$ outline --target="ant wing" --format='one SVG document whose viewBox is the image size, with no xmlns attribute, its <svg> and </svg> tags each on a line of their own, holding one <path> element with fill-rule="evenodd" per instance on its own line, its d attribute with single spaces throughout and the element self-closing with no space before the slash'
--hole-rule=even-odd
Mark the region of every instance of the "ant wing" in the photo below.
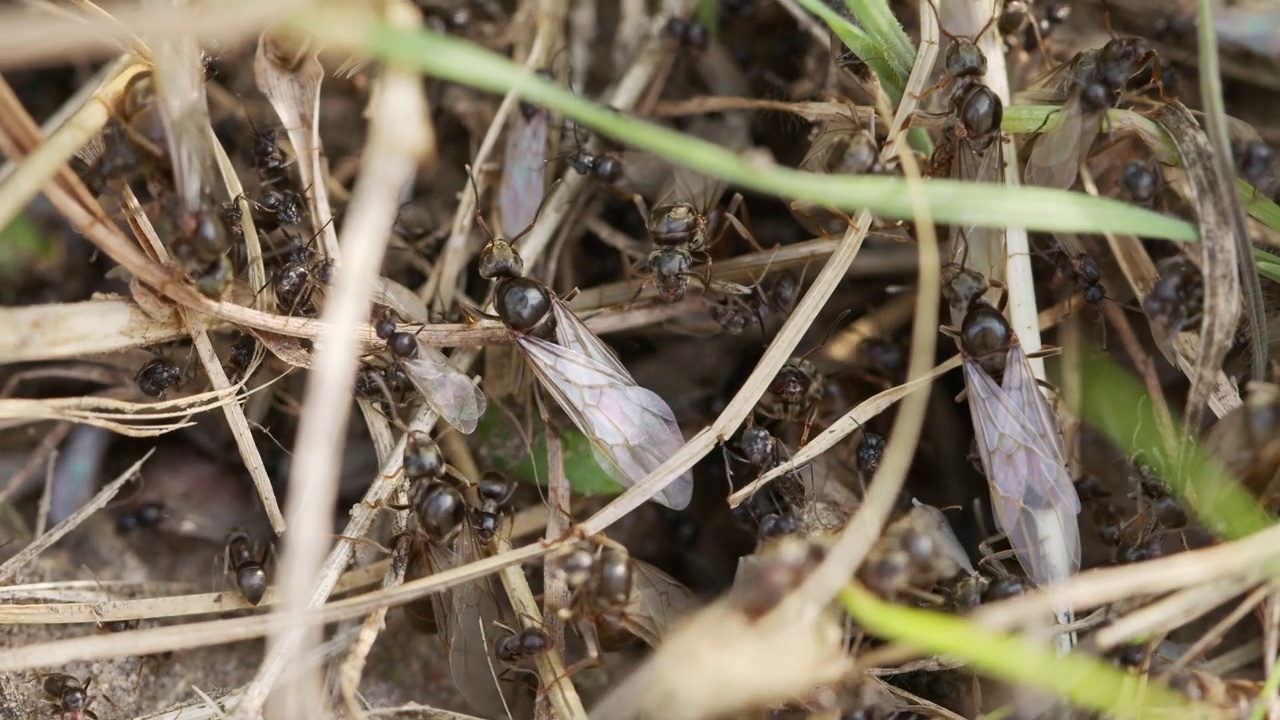
<svg viewBox="0 0 1280 720">
<path fill-rule="evenodd" d="M 558 344 L 609 368 L 612 372 L 634 384 L 633 380 L 628 370 L 622 364 L 611 348 L 589 329 L 575 313 L 563 302 L 555 297 L 552 302 L 552 309 L 556 322 L 556 331 Z"/>
<path fill-rule="evenodd" d="M 469 434 L 474 431 L 487 406 L 484 394 L 471 379 L 451 365 L 447 357 L 434 348 L 419 343 L 417 357 L 400 361 L 408 377 L 433 409 L 448 423 L 464 434 Z"/>
<path fill-rule="evenodd" d="M 705 214 L 717 205 L 727 184 L 722 180 L 708 176 L 683 166 L 677 166 L 658 194 L 653 209 L 680 203 L 688 203 L 698 212 Z"/>
<path fill-rule="evenodd" d="M 498 632 L 494 622 L 513 615 L 503 593 L 493 586 L 493 575 L 467 582 L 452 589 L 452 612 L 448 628 L 448 652 L 451 677 L 459 692 L 479 715 L 493 718 L 508 717 L 508 708 L 513 706 L 517 684 L 498 681 L 501 666 L 493 655 L 493 648 Z M 457 564 L 462 566 L 481 559 L 481 553 L 468 525 L 464 522 L 457 540 Z"/>
<path fill-rule="evenodd" d="M 633 584 L 631 596 L 622 615 L 625 627 L 651 647 L 655 647 L 674 622 L 693 611 L 696 605 L 694 596 L 687 588 L 670 576 L 653 566 L 632 557 Z"/>
<path fill-rule="evenodd" d="M 527 335 L 519 335 L 517 342 L 534 374 L 592 445 L 594 456 L 602 468 L 614 471 L 616 480 L 626 488 L 637 484 L 681 448 L 683 439 L 671 409 L 659 395 L 636 385 L 628 373 L 618 371 L 617 366 L 605 363 L 576 351 Z M 691 500 L 693 486 L 691 470 L 686 472 L 652 498 L 657 502 L 676 510 L 685 508 Z"/>
<path fill-rule="evenodd" d="M 1064 570 L 1070 574 L 1078 571 L 1080 563 L 1080 544 L 1076 517 L 1080 508 L 1079 501 L 1065 467 L 1045 441 L 1027 431 L 1034 423 L 975 361 L 967 358 L 963 365 L 975 435 L 990 489 L 993 512 L 998 529 L 1007 536 L 1020 563 L 1033 581 L 1042 586 L 1062 579 Z M 1057 537 L 1067 545 L 1063 549 L 1069 557 L 1069 568 L 1054 568 L 1051 562 L 1054 555 L 1051 543 Z"/>
<path fill-rule="evenodd" d="M 1026 166 L 1025 179 L 1027 184 L 1051 188 L 1068 189 L 1073 185 L 1078 174 L 1081 157 L 1088 151 L 1099 128 L 1101 114 L 1092 112 L 1086 113 L 1077 92 L 1056 114 L 1052 126 L 1039 136 L 1034 145 Z"/>
<path fill-rule="evenodd" d="M 549 113 L 545 110 L 537 109 L 527 118 L 523 111 L 515 112 L 508 132 L 502 178 L 498 191 L 499 211 L 503 233 L 510 238 L 532 225 L 546 192 L 546 158 L 548 142 Z"/>
<path fill-rule="evenodd" d="M 1058 418 L 1046 398 L 1040 390 L 1031 369 L 1025 353 L 1020 344 L 1014 344 L 1008 351 L 1002 387 L 1009 400 L 1022 409 L 1026 417 L 1030 422 L 1027 427 L 1050 449 L 1054 451 L 1059 462 L 1065 466 L 1067 456 L 1059 428 Z M 1076 502 L 1078 512 L 1078 498 Z"/>
</svg>

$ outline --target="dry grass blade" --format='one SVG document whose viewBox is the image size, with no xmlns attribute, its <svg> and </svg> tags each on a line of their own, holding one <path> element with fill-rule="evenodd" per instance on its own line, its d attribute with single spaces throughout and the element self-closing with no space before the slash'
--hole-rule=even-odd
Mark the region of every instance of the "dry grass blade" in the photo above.
<svg viewBox="0 0 1280 720">
<path fill-rule="evenodd" d="M 846 233 L 843 239 L 774 339 L 752 373 L 713 424 L 688 440 L 681 449 L 641 482 L 629 488 L 584 523 L 582 527 L 587 534 L 598 533 L 661 491 L 732 434 L 752 410 L 777 372 L 791 355 L 816 315 L 831 295 L 861 248 L 866 229 L 870 224 L 870 214 L 864 211 Z"/>
<path fill-rule="evenodd" d="M 16 154 L 6 152 L 14 166 L 12 172 L 5 175 L 0 188 L 0 227 L 7 226 L 36 195 L 44 184 L 74 155 L 99 134 L 110 116 L 111 109 L 119 100 L 128 84 L 146 68 L 129 59 L 117 63 L 116 72 L 104 80 L 104 84 L 89 97 L 81 99 L 81 104 L 71 117 L 40 142 L 28 149 L 28 153 Z"/>
<path fill-rule="evenodd" d="M 191 617 L 254 608 L 238 591 L 177 595 L 126 600 L 111 600 L 104 597 L 103 590 L 95 583 L 91 583 L 95 600 L 75 600 L 90 590 L 77 591 L 73 593 L 30 590 L 47 584 L 14 586 L 15 598 L 40 594 L 46 603 L 0 605 L 0 622 L 11 624 L 86 624 L 124 620 Z M 389 561 L 381 561 L 346 572 L 334 587 L 334 593 L 347 592 L 373 586 L 388 571 Z M 279 599 L 273 591 L 269 591 L 257 608 L 277 603 Z M 165 590 L 167 586 L 150 583 L 145 587 L 151 590 Z"/>
<path fill-rule="evenodd" d="M 1197 216 L 1200 223 L 1202 244 L 1209 242 L 1205 232 L 1205 222 L 1221 222 L 1226 224 L 1215 227 L 1219 232 L 1228 234 L 1238 275 L 1250 327 L 1253 380 L 1268 380 L 1267 354 L 1268 350 L 1267 329 L 1262 291 L 1241 199 L 1236 190 L 1232 146 L 1228 131 L 1219 61 L 1217 29 L 1214 22 L 1214 4 L 1205 0 L 1200 0 L 1198 14 L 1198 47 L 1200 91 L 1208 137 L 1204 149 L 1212 151 L 1204 159 L 1213 166 L 1218 182 L 1214 187 L 1215 215 L 1206 218 L 1203 207 L 1198 208 Z M 1216 302 L 1219 293 L 1215 288 L 1206 297 L 1205 314 L 1202 324 L 1202 334 L 1211 320 L 1209 310 L 1212 302 Z M 1209 258 L 1211 251 L 1205 247 L 1205 281 L 1210 282 Z M 1221 249 L 1211 252 L 1224 264 L 1228 253 Z M 1200 160 L 1200 156 L 1192 157 L 1183 154 L 1187 167 Z M 1198 197 L 1202 189 L 1194 187 L 1197 171 L 1190 171 L 1194 191 Z M 1183 148 L 1176 134 L 1173 138 L 1182 154 Z"/>
<path fill-rule="evenodd" d="M 785 462 L 761 474 L 757 479 L 730 495 L 729 500 L 730 507 L 736 507 L 773 480 L 801 468 L 833 447 L 868 421 L 911 393 L 923 387 L 927 387 L 944 374 L 961 366 L 961 358 L 957 355 L 932 369 L 925 375 L 879 393 L 862 402 L 833 423 L 798 450 Z"/>
<path fill-rule="evenodd" d="M 186 333 L 176 316 L 159 321 L 143 310 L 134 302 L 114 297 L 102 297 L 87 302 L 0 308 L 0 325 L 8 329 L 0 338 L 0 362 L 10 363 L 70 358 L 101 354 L 131 348 L 158 344 L 185 337 Z"/>
<path fill-rule="evenodd" d="M 337 496 L 337 480 L 358 356 L 355 330 L 370 317 L 371 295 L 397 211 L 400 192 L 412 179 L 433 135 L 425 127 L 429 115 L 419 78 L 388 65 L 373 96 L 369 136 L 358 182 L 342 229 L 344 243 L 351 253 L 338 268 L 323 316 L 326 328 L 309 381 L 297 439 L 291 486 L 305 489 L 290 496 L 289 505 L 293 534 L 285 548 L 281 577 L 285 600 L 280 621 L 268 645 L 268 655 L 237 709 L 237 717 L 248 718 L 259 711 L 288 660 L 319 643 L 319 630 L 294 621 L 302 611 L 322 604 L 338 574 L 336 567 L 322 567 L 326 527 Z M 310 672 L 285 694 L 290 717 L 315 717 L 322 711 L 318 673 Z"/>
<path fill-rule="evenodd" d="M 22 647 L 0 655 L 0 672 L 46 667 L 80 661 L 148 654 L 231 643 L 266 636 L 279 622 L 272 614 L 204 622 L 53 641 Z M 552 548 L 536 543 L 395 587 L 342 600 L 302 613 L 298 621 L 313 626 L 365 615 L 378 609 L 406 603 L 491 574 L 505 567 L 534 560 L 547 554 Z"/>
<path fill-rule="evenodd" d="M 1240 311 L 1240 261 L 1236 238 L 1237 234 L 1247 239 L 1241 218 L 1238 227 L 1232 215 L 1232 207 L 1239 213 L 1239 205 L 1231 176 L 1223 176 L 1220 164 L 1205 135 L 1192 115 L 1185 107 L 1175 101 L 1161 106 L 1154 118 L 1173 141 L 1182 159 L 1192 193 L 1200 236 L 1201 263 L 1205 292 L 1200 330 L 1200 345 L 1192 371 L 1188 373 L 1191 384 L 1184 413 L 1185 426 L 1188 433 L 1195 433 L 1199 427 L 1225 357 L 1231 345 Z"/>
<path fill-rule="evenodd" d="M 819 685 L 836 681 L 847 672 L 850 660 L 842 650 L 840 626 L 829 616 L 816 621 L 782 606 L 754 621 L 730 600 L 720 600 L 679 623 L 651 656 L 591 711 L 591 720 L 620 720 L 648 718 L 679 720 L 732 716 L 752 707 L 764 707 L 796 697 Z"/>
<path fill-rule="evenodd" d="M 265 33 L 260 36 L 254 59 L 254 75 L 259 88 L 271 103 L 284 127 L 296 153 L 300 177 L 309 202 L 314 231 L 321 233 L 321 253 L 336 260 L 340 258 L 338 242 L 329 201 L 319 133 L 320 92 L 324 71 L 317 57 L 318 51 L 307 47 L 291 48 L 283 41 Z"/>
<path fill-rule="evenodd" d="M 122 44 L 131 42 L 134 35 L 149 36 L 183 32 L 194 33 L 202 42 L 214 39 L 228 43 L 237 43 L 254 36 L 264 28 L 275 24 L 309 4 L 306 0 L 284 0 L 264 4 L 252 0 L 233 0 L 210 6 L 171 6 L 166 8 L 132 7 L 113 12 L 114 23 L 85 23 L 84 18 L 46 15 L 20 7 L 6 8 L 0 15 L 0 27 L 4 27 L 6 41 L 0 48 L 0 67 L 15 68 L 64 61 L 70 51 L 88 60 L 118 54 Z"/>
<path fill-rule="evenodd" d="M 0 565 L 0 583 L 10 581 L 28 563 L 76 527 L 92 514 L 103 508 L 119 491 L 128 482 L 133 479 L 144 462 L 150 457 L 155 450 L 151 450 L 95 495 L 93 499 L 66 519 L 56 525 L 25 548 Z"/>
</svg>

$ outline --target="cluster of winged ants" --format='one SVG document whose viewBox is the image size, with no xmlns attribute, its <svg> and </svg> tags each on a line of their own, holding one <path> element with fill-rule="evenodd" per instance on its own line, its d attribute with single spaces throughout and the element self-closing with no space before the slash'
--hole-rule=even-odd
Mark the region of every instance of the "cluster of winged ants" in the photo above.
<svg viewBox="0 0 1280 720">
<path fill-rule="evenodd" d="M 1005 288 L 968 262 L 972 247 L 1004 248 L 1002 229 L 960 224 L 951 228 L 941 288 L 962 365 L 976 464 L 990 492 L 975 505 L 981 541 L 976 566 L 955 528 L 964 514 L 905 498 L 857 573 L 858 580 L 886 600 L 968 614 L 979 606 L 1063 581 L 1079 572 L 1091 546 L 1106 548 L 1114 564 L 1140 562 L 1214 540 L 1189 518 L 1163 462 L 1139 453 L 1127 461 L 1128 494 L 1078 474 L 1057 411 L 1005 313 Z M 150 219 L 175 270 L 206 298 L 263 300 L 285 316 L 319 317 L 335 264 L 318 239 L 315 204 L 282 128 L 252 125 L 243 160 L 253 168 L 246 194 L 220 201 L 210 175 L 173 150 L 194 136 L 165 117 L 158 77 L 143 72 L 133 79 L 78 175 L 111 212 Z M 487 717 L 521 716 L 547 689 L 534 659 L 553 650 L 571 660 L 561 681 L 639 644 L 656 647 L 673 623 L 698 603 L 693 590 L 612 538 L 572 532 L 546 556 L 546 577 L 568 588 L 568 604 L 544 610 L 576 631 L 562 648 L 540 619 L 517 613 L 495 578 L 477 578 L 404 606 L 412 627 L 441 638 L 456 689 L 474 712 Z M 449 308 L 471 324 L 500 322 L 523 362 L 541 419 L 572 424 L 602 471 L 626 490 L 652 477 L 686 443 L 677 414 L 664 397 L 642 385 L 552 283 L 526 271 L 521 242 L 541 218 L 551 189 L 529 192 L 506 176 L 496 194 L 502 220 L 492 228 L 481 208 L 485 194 L 468 167 L 466 181 L 484 243 L 471 270 L 484 283 L 483 301 Z M 500 399 L 420 335 L 427 315 L 383 292 L 368 320 L 380 345 L 362 360 L 351 394 L 403 433 L 403 504 L 383 503 L 378 509 L 408 513 L 412 525 L 388 544 L 407 555 L 409 580 L 446 572 L 500 551 L 533 489 L 495 467 L 464 473 L 442 438 L 447 432 L 483 438 Z M 655 194 L 632 187 L 633 155 L 573 136 L 575 147 L 548 159 L 549 110 L 523 105 L 513 117 L 511 152 L 531 152 L 522 165 L 508 156 L 506 174 L 538 177 L 550 162 L 587 178 L 589 191 L 639 210 L 646 242 L 613 241 L 638 267 L 639 282 L 625 307 L 695 305 L 722 335 L 764 337 L 788 315 L 805 289 L 803 273 L 772 265 L 750 286 L 722 275 L 717 249 L 748 246 L 761 258 L 779 250 L 760 247 L 740 194 L 722 207 L 725 183 L 685 168 L 671 168 Z M 881 462 L 886 438 L 864 427 L 847 458 L 794 463 L 793 455 L 827 424 L 831 379 L 814 357 L 828 341 L 785 363 L 739 431 L 723 443 L 723 473 L 732 488 L 787 465 L 732 512 L 732 519 L 751 537 L 734 586 L 785 576 L 791 581 L 743 597 L 744 613 L 761 616 L 824 554 L 822 541 L 845 524 Z M 1023 169 L 1026 184 L 1066 190 L 1088 181 L 1116 199 L 1166 213 L 1177 206 L 1158 153 L 1108 129 L 1107 113 L 1168 102 L 1160 57 L 1142 37 L 1114 37 L 1099 48 L 1081 51 L 1016 96 L 1019 103 L 1057 106 L 1032 138 Z M 1071 4 L 1008 2 L 971 37 L 949 33 L 939 80 L 919 94 L 918 126 L 937 129 L 933 152 L 920 158 L 928 176 L 984 183 L 1004 181 L 1003 100 L 984 82 L 989 62 L 978 43 L 991 31 L 1005 38 L 1007 52 L 1047 57 L 1048 37 L 1070 18 Z M 1109 268 L 1072 235 L 1035 238 L 1057 283 L 1106 316 L 1105 302 L 1146 315 L 1166 338 L 1197 328 L 1203 314 L 1205 286 L 1196 263 L 1178 252 L 1156 262 L 1157 280 L 1135 309 L 1121 304 L 1105 288 Z M 1275 498 L 1280 391 L 1262 385 L 1210 432 L 1205 443 L 1265 506 Z M 818 122 L 800 167 L 817 173 L 884 175 L 901 173 L 897 158 L 851 103 L 850 113 Z M 269 599 L 273 547 L 255 532 L 237 526 L 225 534 L 224 569 L 250 607 Z M 671 479 L 651 497 L 667 527 L 696 529 L 712 490 L 690 469 Z M 259 381 L 279 338 L 238 328 L 221 346 L 232 383 Z M 191 365 L 158 348 L 133 376 L 138 393 L 158 401 L 190 384 Z M 904 350 L 887 337 L 864 339 L 856 374 L 887 391 L 903 382 Z M 86 681 L 62 673 L 44 676 L 42 688 L 54 716 L 95 719 Z M 674 17 L 660 33 L 672 56 L 696 64 L 720 50 L 705 25 Z M 1125 646 L 1109 654 L 1116 662 L 1162 672 L 1183 690 L 1209 681 L 1187 661 L 1173 664 L 1146 646 Z M 118 533 L 151 533 L 174 527 L 178 508 L 150 498 L 116 515 Z M 842 89 L 879 87 L 870 69 L 832 36 L 833 83 Z M 838 210 L 793 202 L 793 221 L 821 236 L 842 235 L 854 221 Z M 1262 142 L 1242 141 L 1235 159 L 1245 180 L 1258 185 L 1268 171 L 1269 151 Z M 261 287 L 243 288 L 249 262 L 245 232 L 256 233 L 270 275 Z M 805 542 L 796 578 L 773 565 L 781 543 Z M 465 35 L 469 17 L 428 8 L 434 28 Z M 435 433 L 409 427 L 404 419 L 424 404 L 445 424 Z M 876 226 L 906 241 L 909 224 Z M 575 507 L 548 509 L 572 517 Z"/>
</svg>

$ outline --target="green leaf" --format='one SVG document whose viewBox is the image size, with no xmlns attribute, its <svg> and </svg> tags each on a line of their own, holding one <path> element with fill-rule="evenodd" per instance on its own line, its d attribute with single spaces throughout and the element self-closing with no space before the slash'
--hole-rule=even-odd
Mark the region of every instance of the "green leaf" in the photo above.
<svg viewBox="0 0 1280 720">
<path fill-rule="evenodd" d="M 21 274 L 29 266 L 50 262 L 56 258 L 57 251 L 54 245 L 43 235 L 38 227 L 25 215 L 19 215 L 7 226 L 0 230 L 0 276 L 13 277 Z"/>
<path fill-rule="evenodd" d="M 545 425 L 534 422 L 533 436 L 529 445 L 513 419 L 498 408 L 496 403 L 491 403 L 488 410 L 478 425 L 475 433 L 494 468 L 519 481 L 545 485 L 549 476 L 548 467 Z M 561 428 L 565 473 L 573 492 L 582 495 L 618 495 L 623 488 L 596 463 L 590 442 L 576 427 Z"/>
</svg>

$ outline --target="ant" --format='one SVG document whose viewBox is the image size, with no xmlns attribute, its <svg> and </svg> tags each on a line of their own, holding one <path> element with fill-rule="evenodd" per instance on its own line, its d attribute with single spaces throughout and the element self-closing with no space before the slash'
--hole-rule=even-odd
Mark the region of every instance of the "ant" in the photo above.
<svg viewBox="0 0 1280 720">
<path fill-rule="evenodd" d="M 228 536 L 225 553 L 226 560 L 235 574 L 236 582 L 242 596 L 255 607 L 263 598 L 268 587 L 268 581 L 264 566 L 270 553 L 269 544 L 262 552 L 260 558 L 254 559 L 254 543 L 244 531 L 234 530 Z"/>
</svg>

